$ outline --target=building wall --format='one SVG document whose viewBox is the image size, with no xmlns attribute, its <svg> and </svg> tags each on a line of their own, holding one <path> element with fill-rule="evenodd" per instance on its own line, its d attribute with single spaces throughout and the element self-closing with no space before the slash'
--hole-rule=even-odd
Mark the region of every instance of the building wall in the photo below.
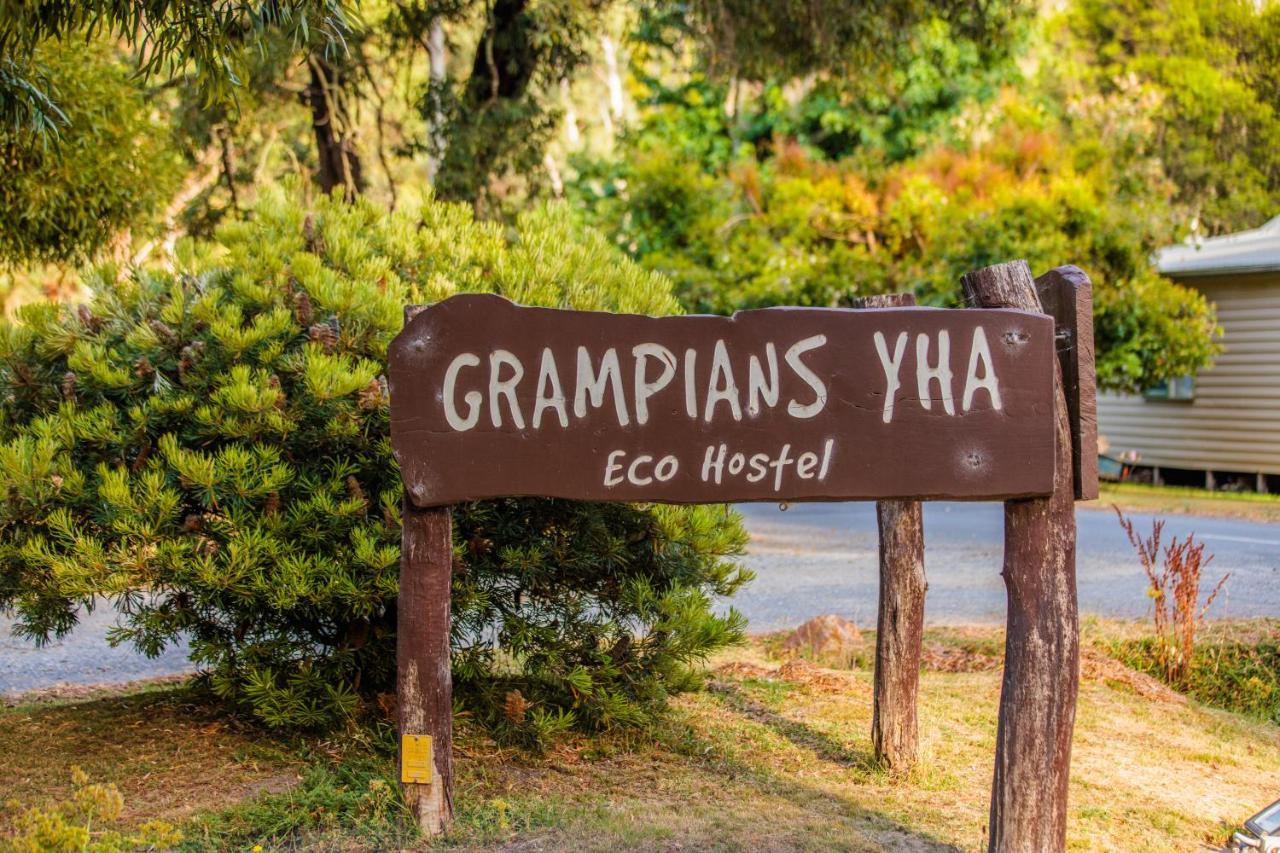
<svg viewBox="0 0 1280 853">
<path fill-rule="evenodd" d="M 1220 277 L 1189 277 L 1182 282 L 1199 289 L 1216 304 L 1224 348 L 1212 367 L 1197 375 L 1194 401 L 1158 401 L 1107 393 L 1099 396 L 1099 434 L 1107 443 L 1106 455 L 1115 456 L 1126 451 L 1137 451 L 1139 465 L 1253 473 L 1280 474 L 1280 274 L 1270 273 Z"/>
</svg>

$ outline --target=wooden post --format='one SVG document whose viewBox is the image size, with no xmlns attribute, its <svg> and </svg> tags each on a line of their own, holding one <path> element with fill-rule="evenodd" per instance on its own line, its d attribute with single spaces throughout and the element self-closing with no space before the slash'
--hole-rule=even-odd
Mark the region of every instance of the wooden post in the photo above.
<svg viewBox="0 0 1280 853">
<path fill-rule="evenodd" d="M 877 502 L 880 575 L 875 659 L 872 740 L 876 760 L 896 772 L 906 772 L 918 759 L 918 689 L 926 589 L 922 508 L 919 501 L 884 500 Z M 855 303 L 858 308 L 911 307 L 916 302 L 910 293 L 862 297 Z"/>
<path fill-rule="evenodd" d="M 1072 436 L 1073 487 L 1076 500 L 1092 500 L 1098 497 L 1097 419 L 1091 282 L 1082 270 L 1072 264 L 1055 268 L 1036 278 L 1035 285 L 1044 311 L 1055 318 L 1057 345 Z"/>
<path fill-rule="evenodd" d="M 453 820 L 452 781 L 452 696 L 450 639 L 450 608 L 452 565 L 452 522 L 449 508 L 418 509 L 406 498 L 403 508 L 401 565 L 397 609 L 397 685 L 401 780 L 404 797 L 423 835 L 429 837 L 446 832 Z"/>
<path fill-rule="evenodd" d="M 1076 535 L 1073 498 L 1072 438 L 1059 363 L 1056 374 L 1056 467 L 1054 491 L 1050 497 L 1006 501 L 1003 575 L 1009 595 L 1004 675 L 1000 702 L 989 830 L 989 851 L 1062 851 L 1065 847 L 1068 779 L 1079 675 L 1079 648 L 1075 561 Z M 1019 261 L 988 267 L 963 276 L 965 294 L 971 304 L 987 308 L 1041 309 L 1028 264 Z"/>
</svg>

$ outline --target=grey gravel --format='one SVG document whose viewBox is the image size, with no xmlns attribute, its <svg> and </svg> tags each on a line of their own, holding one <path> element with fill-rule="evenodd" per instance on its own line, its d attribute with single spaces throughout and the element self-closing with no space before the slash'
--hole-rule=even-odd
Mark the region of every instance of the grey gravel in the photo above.
<svg viewBox="0 0 1280 853">
<path fill-rule="evenodd" d="M 65 637 L 37 649 L 34 643 L 15 637 L 11 631 L 13 620 L 0 615 L 0 695 L 16 693 L 66 684 L 118 683 L 195 670 L 187 659 L 188 649 L 185 641 L 171 646 L 157 658 L 151 659 L 136 653 L 130 646 L 111 647 L 106 640 L 107 631 L 116 624 L 117 615 L 108 602 L 102 601 L 89 613 L 82 613 L 80 624 Z"/>
<path fill-rule="evenodd" d="M 740 505 L 752 538 L 745 564 L 756 572 L 757 578 L 734 598 L 731 604 L 749 618 L 750 630 L 760 632 L 792 627 L 813 616 L 836 612 L 862 626 L 875 627 L 877 605 L 878 563 L 874 504 L 859 503 L 835 504 L 792 504 L 785 512 L 771 504 Z M 925 506 L 926 620 L 932 624 L 1001 624 L 1005 619 L 1006 593 L 1000 573 L 1004 517 L 999 504 L 938 502 Z M 1205 571 L 1206 585 L 1230 571 L 1226 589 L 1208 614 L 1210 618 L 1280 616 L 1280 524 L 1168 514 L 1165 518 L 1165 539 L 1194 532 L 1215 558 Z M 1081 613 L 1122 618 L 1146 616 L 1150 608 L 1145 576 L 1111 509 L 1088 509 L 1078 508 L 1078 587 Z M 1148 530 L 1152 515 L 1131 514 L 1138 531 Z"/>
</svg>

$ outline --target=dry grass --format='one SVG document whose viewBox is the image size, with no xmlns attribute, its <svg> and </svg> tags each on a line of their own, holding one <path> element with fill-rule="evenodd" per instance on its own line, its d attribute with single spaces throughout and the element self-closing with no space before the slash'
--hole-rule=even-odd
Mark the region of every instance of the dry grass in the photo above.
<svg viewBox="0 0 1280 853">
<path fill-rule="evenodd" d="M 771 656 L 763 639 L 719 657 L 709 690 L 677 698 L 670 721 L 647 733 L 574 738 L 542 758 L 498 747 L 461 720 L 457 750 L 457 828 L 443 846 L 481 850 L 890 850 L 982 849 L 984 837 L 1001 672 L 990 667 L 987 651 L 1000 646 L 999 632 L 952 630 L 933 644 L 965 650 L 961 657 L 942 655 L 922 675 L 921 724 L 923 763 L 905 779 L 895 779 L 876 767 L 870 754 L 870 674 L 865 670 L 834 670 Z M 1142 692 L 1144 683 L 1113 662 L 1091 658 L 1081 690 L 1074 751 L 1069 826 L 1072 850 L 1188 850 L 1223 836 L 1280 788 L 1280 728 L 1185 701 L 1176 695 Z M 287 785 L 298 769 L 287 748 L 212 715 L 180 689 L 66 705 L 0 710 L 0 789 L 27 804 L 68 788 L 67 770 L 78 762 L 95 776 L 120 785 L 133 816 L 182 817 L 197 809 L 217 810 L 279 781 Z M 361 849 L 351 832 L 325 831 L 295 837 L 288 846 L 322 849 Z M 245 809 L 241 806 L 237 826 L 244 837 Z"/>
<path fill-rule="evenodd" d="M 653 742 L 613 754 L 599 755 L 600 741 L 586 741 L 537 763 L 513 755 L 481 764 L 479 754 L 463 764 L 462 819 L 454 843 L 468 848 L 575 849 L 983 849 L 1000 677 L 975 653 L 976 671 L 925 672 L 922 681 L 922 764 L 905 780 L 895 780 L 874 766 L 870 753 L 870 678 L 867 672 L 835 672 L 803 664 L 781 665 L 758 644 L 721 657 L 711 690 L 679 699 L 676 720 Z M 1182 851 L 1225 836 L 1229 829 L 1261 807 L 1268 791 L 1280 790 L 1280 728 L 1193 704 L 1095 653 L 1089 659 L 1080 697 L 1070 804 L 1070 849 Z"/>
<path fill-rule="evenodd" d="M 116 783 L 124 797 L 123 823 L 133 827 L 151 817 L 177 823 L 201 809 L 221 808 L 266 790 L 276 790 L 294 783 L 298 766 L 285 745 L 258 737 L 254 731 L 212 711 L 182 687 L 152 686 L 127 695 L 100 695 L 88 701 L 48 701 L 0 709 L 0 805 L 14 799 L 23 806 L 47 806 L 72 794 L 71 767 L 79 764 L 94 782 Z M 0 808 L 0 832 L 7 828 L 13 810 Z"/>
</svg>

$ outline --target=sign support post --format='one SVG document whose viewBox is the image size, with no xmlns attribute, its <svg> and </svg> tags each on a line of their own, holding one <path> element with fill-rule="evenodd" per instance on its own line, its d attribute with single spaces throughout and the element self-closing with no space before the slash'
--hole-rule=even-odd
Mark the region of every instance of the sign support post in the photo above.
<svg viewBox="0 0 1280 853">
<path fill-rule="evenodd" d="M 1004 577 L 1008 595 L 1005 664 L 999 711 L 988 842 L 990 851 L 1064 850 L 1069 770 L 1079 677 L 1079 652 L 1072 438 L 1061 366 L 1055 358 L 1054 375 L 1055 471 L 1053 492 L 1048 496 L 1005 501 Z M 966 298 L 974 307 L 1042 310 L 1028 264 L 1018 261 L 989 267 L 964 275 L 963 282 Z"/>
<path fill-rule="evenodd" d="M 446 832 L 453 821 L 452 696 L 450 641 L 452 556 L 452 520 L 449 508 L 420 509 L 407 499 L 403 503 L 400 585 L 397 603 L 397 703 L 401 780 L 404 798 L 425 838 Z"/>
<path fill-rule="evenodd" d="M 879 557 L 879 588 L 871 738 L 876 760 L 894 772 L 905 773 L 916 763 L 918 756 L 918 691 L 926 589 L 922 505 L 919 501 L 899 500 L 877 501 Z M 914 307 L 915 299 L 910 293 L 862 297 L 856 301 L 856 308 Z"/>
</svg>

